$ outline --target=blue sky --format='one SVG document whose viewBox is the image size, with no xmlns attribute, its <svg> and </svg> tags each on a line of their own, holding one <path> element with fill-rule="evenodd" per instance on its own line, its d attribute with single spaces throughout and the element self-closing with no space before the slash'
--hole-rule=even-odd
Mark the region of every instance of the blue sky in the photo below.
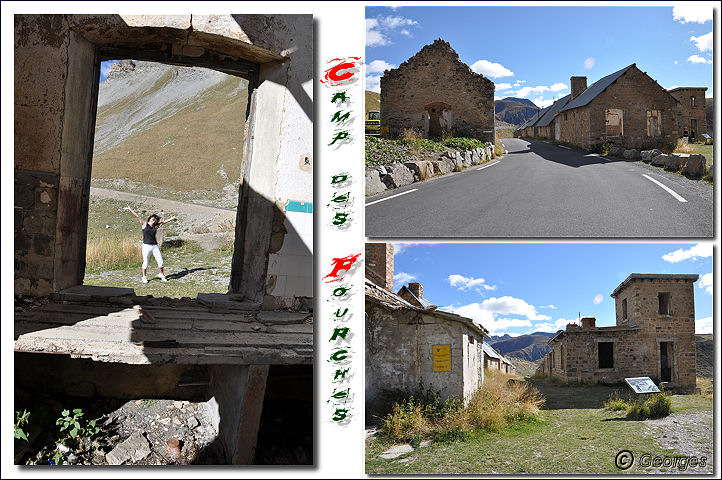
<svg viewBox="0 0 722 480">
<path fill-rule="evenodd" d="M 396 243 L 394 259 L 394 292 L 412 280 L 422 284 L 425 298 L 445 310 L 472 318 L 497 335 L 505 333 L 516 335 L 542 331 L 554 332 L 580 316 L 595 316 L 598 326 L 615 325 L 614 300 L 609 296 L 615 288 L 632 273 L 680 273 L 701 275 L 694 288 L 697 333 L 712 333 L 713 275 L 712 244 L 611 243 L 599 244 L 529 243 L 483 244 L 446 243 L 432 244 Z"/>
<path fill-rule="evenodd" d="M 461 60 L 494 81 L 498 98 L 512 96 L 528 98 L 542 107 L 569 93 L 570 76 L 586 76 L 589 84 L 634 62 L 664 87 L 688 86 L 707 87 L 706 96 L 712 97 L 713 66 L 712 61 L 712 7 L 510 7 L 366 7 L 366 77 L 368 90 L 379 91 L 379 79 L 385 69 L 396 67 L 439 37 L 448 41 L 457 52 Z"/>
</svg>

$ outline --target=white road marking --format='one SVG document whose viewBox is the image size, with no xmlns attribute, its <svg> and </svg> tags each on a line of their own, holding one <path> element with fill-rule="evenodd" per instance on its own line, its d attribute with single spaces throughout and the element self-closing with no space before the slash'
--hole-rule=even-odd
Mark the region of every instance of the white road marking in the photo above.
<svg viewBox="0 0 722 480">
<path fill-rule="evenodd" d="M 687 201 L 681 196 L 665 185 L 645 174 L 642 176 L 653 182 L 669 193 L 674 197 L 680 202 L 687 203 Z"/>
<path fill-rule="evenodd" d="M 568 147 L 562 145 L 558 145 L 562 148 L 568 149 L 572 150 L 570 149 L 572 148 Z"/>
<path fill-rule="evenodd" d="M 381 199 L 365 204 L 366 207 L 380 202 L 404 195 L 419 190 L 417 189 L 412 189 L 407 191 L 394 195 Z"/>
<path fill-rule="evenodd" d="M 507 154 L 508 154 L 508 150 L 505 150 L 504 153 Z"/>
<path fill-rule="evenodd" d="M 499 163 L 498 161 L 493 163 L 492 163 L 476 169 L 478 171 L 489 167 L 495 165 Z"/>
</svg>

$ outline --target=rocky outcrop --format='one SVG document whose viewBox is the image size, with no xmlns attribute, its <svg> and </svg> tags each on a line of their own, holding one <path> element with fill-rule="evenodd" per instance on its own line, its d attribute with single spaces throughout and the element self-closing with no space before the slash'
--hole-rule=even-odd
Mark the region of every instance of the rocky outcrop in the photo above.
<svg viewBox="0 0 722 480">
<path fill-rule="evenodd" d="M 381 179 L 388 188 L 398 188 L 413 183 L 414 179 L 413 173 L 405 166 L 401 164 L 393 164 L 385 166 L 385 168 L 387 173 Z"/>
<path fill-rule="evenodd" d="M 417 178 L 422 181 L 432 177 L 434 174 L 434 167 L 430 161 L 411 161 L 409 162 L 405 162 L 404 164 L 408 169 L 412 171 Z"/>
<path fill-rule="evenodd" d="M 365 176 L 365 195 L 374 195 L 382 192 L 386 190 L 386 185 L 382 182 L 381 178 L 381 174 L 378 168 L 367 168 Z"/>
</svg>

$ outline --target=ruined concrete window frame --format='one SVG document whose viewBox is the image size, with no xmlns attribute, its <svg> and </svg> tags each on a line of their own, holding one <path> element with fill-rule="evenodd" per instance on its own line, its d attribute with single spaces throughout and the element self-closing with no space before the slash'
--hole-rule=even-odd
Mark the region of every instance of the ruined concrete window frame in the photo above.
<svg viewBox="0 0 722 480">
<path fill-rule="evenodd" d="M 628 317 L 627 304 L 627 299 L 625 298 L 626 299 L 622 299 L 622 320 L 624 320 L 626 321 Z"/>
<path fill-rule="evenodd" d="M 658 297 L 659 315 L 671 315 L 671 298 L 669 292 L 658 292 Z"/>
<path fill-rule="evenodd" d="M 610 108 L 605 110 L 605 116 L 606 136 L 623 136 L 624 128 L 623 111 L 620 109 L 614 108 Z"/>
<path fill-rule="evenodd" d="M 598 356 L 598 369 L 614 369 L 614 342 L 597 342 Z"/>
<path fill-rule="evenodd" d="M 659 110 L 647 110 L 647 137 L 654 137 L 661 136 L 661 122 L 662 124 L 661 111 Z"/>
</svg>

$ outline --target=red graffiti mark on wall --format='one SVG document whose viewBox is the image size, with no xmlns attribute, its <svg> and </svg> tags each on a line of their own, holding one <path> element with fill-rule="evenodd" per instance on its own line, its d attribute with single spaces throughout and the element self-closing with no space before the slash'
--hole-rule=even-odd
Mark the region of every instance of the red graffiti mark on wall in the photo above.
<svg viewBox="0 0 722 480">
<path fill-rule="evenodd" d="M 360 66 L 364 63 L 360 61 L 360 57 L 348 57 L 346 58 L 337 58 L 326 62 L 332 66 L 324 71 L 325 75 L 320 81 L 320 82 L 329 86 L 338 86 L 349 85 L 356 82 L 359 78 L 356 74 L 360 72 Z"/>
<path fill-rule="evenodd" d="M 357 261 L 361 254 L 350 255 L 342 258 L 332 258 L 333 270 L 327 275 L 323 277 L 323 279 L 330 278 L 327 282 L 328 283 L 341 280 L 343 277 L 338 276 L 342 271 L 347 272 L 354 264 Z"/>
</svg>

